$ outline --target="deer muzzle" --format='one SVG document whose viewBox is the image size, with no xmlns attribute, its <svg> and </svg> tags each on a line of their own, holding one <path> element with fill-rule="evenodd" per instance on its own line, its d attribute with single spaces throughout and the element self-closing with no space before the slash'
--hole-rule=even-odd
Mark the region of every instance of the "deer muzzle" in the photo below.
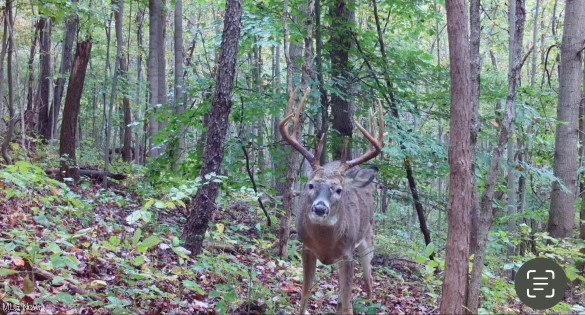
<svg viewBox="0 0 585 315">
<path fill-rule="evenodd" d="M 312 205 L 312 213 L 320 217 L 323 217 L 329 214 L 329 210 L 330 210 L 328 206 L 325 202 L 321 201 L 318 201 Z"/>
</svg>

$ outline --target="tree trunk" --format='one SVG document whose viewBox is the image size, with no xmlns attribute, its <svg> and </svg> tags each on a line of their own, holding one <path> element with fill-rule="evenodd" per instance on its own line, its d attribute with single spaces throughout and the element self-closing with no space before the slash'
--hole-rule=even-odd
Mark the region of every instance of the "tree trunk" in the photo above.
<svg viewBox="0 0 585 315">
<path fill-rule="evenodd" d="M 53 102 L 49 114 L 49 118 L 51 121 L 50 140 L 54 139 L 56 135 L 59 115 L 60 111 L 62 98 L 66 80 L 66 75 L 68 75 L 71 70 L 72 60 L 72 51 L 73 45 L 77 31 L 78 19 L 75 15 L 68 18 L 65 22 L 65 32 L 62 49 L 62 56 L 59 74 L 59 76 L 56 81 L 53 96 Z M 72 3 L 77 3 L 79 0 L 71 0 Z"/>
<path fill-rule="evenodd" d="M 516 91 L 520 84 L 521 68 L 515 69 L 516 66 L 522 67 L 521 61 L 525 16 L 525 0 L 520 1 L 511 1 L 509 16 L 509 32 L 510 36 L 509 45 L 509 71 L 508 80 L 509 88 L 506 102 L 515 114 L 516 109 L 516 101 L 517 95 Z M 514 120 L 513 118 L 509 136 L 512 138 L 508 141 L 507 148 L 508 171 L 507 178 L 507 215 L 510 217 L 508 221 L 508 231 L 510 235 L 515 235 L 517 230 L 515 217 L 517 213 L 517 177 L 515 171 L 517 145 L 515 135 Z M 513 256 L 516 252 L 515 246 L 509 244 L 508 251 L 508 256 Z M 513 280 L 514 274 L 513 269 L 510 275 Z"/>
<path fill-rule="evenodd" d="M 39 94 L 37 107 L 38 113 L 37 132 L 46 140 L 50 139 L 51 131 L 51 122 L 49 118 L 49 100 L 50 88 L 51 66 L 51 23 L 49 18 L 43 17 L 39 21 L 39 30 L 40 34 L 39 41 L 40 53 Z"/>
<path fill-rule="evenodd" d="M 177 0 L 175 7 L 174 18 L 174 53 L 175 57 L 174 64 L 175 88 L 174 92 L 175 96 L 175 111 L 177 116 L 181 116 L 185 111 L 185 94 L 183 62 L 184 62 L 183 33 L 183 18 L 182 20 L 183 9 L 182 0 Z M 177 146 L 173 149 L 174 155 L 173 162 L 176 166 L 185 153 L 186 148 L 185 145 L 185 137 L 186 127 L 181 126 L 177 135 L 178 139 Z"/>
<path fill-rule="evenodd" d="M 213 173 L 220 174 L 223 158 L 226 133 L 229 125 L 229 115 L 231 110 L 233 85 L 234 84 L 242 17 L 242 0 L 227 0 L 220 54 L 217 65 L 216 86 L 208 126 L 208 133 L 204 150 L 204 160 L 200 175 L 203 179 Z M 211 182 L 200 188 L 192 202 L 189 203 L 190 210 L 183 233 L 186 247 L 196 256 L 201 252 L 203 240 L 209 221 L 214 210 L 219 188 L 219 183 Z"/>
<path fill-rule="evenodd" d="M 470 254 L 475 254 L 477 250 L 477 233 L 479 229 L 480 217 L 479 193 L 477 184 L 476 173 L 476 145 L 480 127 L 479 113 L 480 97 L 480 75 L 481 71 L 480 56 L 481 22 L 480 15 L 481 0 L 470 0 L 470 47 L 471 69 L 471 99 L 473 107 L 472 118 L 471 140 L 472 162 L 471 166 L 473 190 L 470 217 L 471 228 L 470 231 Z"/>
<path fill-rule="evenodd" d="M 333 131 L 330 138 L 333 160 L 340 160 L 343 149 L 343 137 L 352 137 L 353 127 L 353 122 L 352 120 L 354 109 L 351 102 L 351 95 L 348 93 L 351 82 L 349 55 L 353 36 L 352 29 L 354 22 L 354 4 L 352 0 L 334 0 L 331 4 L 331 35 L 330 39 L 331 53 L 331 64 L 332 90 L 337 92 L 331 94 L 332 126 Z M 351 142 L 347 149 L 348 155 L 351 151 Z"/>
<path fill-rule="evenodd" d="M 156 139 L 155 139 L 159 132 L 159 123 L 154 114 L 156 113 L 160 103 L 160 95 L 163 91 L 160 91 L 160 82 L 164 77 L 165 73 L 160 73 L 159 61 L 160 49 L 160 43 L 164 44 L 164 39 L 160 37 L 161 33 L 163 18 L 162 20 L 163 10 L 161 0 L 149 0 L 149 46 L 148 69 L 148 76 L 150 96 L 150 110 L 151 110 L 149 122 L 149 157 L 158 157 L 161 150 L 155 147 Z"/>
<path fill-rule="evenodd" d="M 582 61 L 583 42 L 585 41 L 585 1 L 573 0 L 566 0 L 564 25 L 561 52 L 559 103 L 557 111 L 557 118 L 559 122 L 556 128 L 554 164 L 554 174 L 561 182 L 554 182 L 552 187 L 551 200 L 548 223 L 548 231 L 552 237 L 559 238 L 571 237 L 575 219 L 575 211 L 577 172 L 577 160 L 578 154 L 577 150 L 579 106 L 581 95 L 580 90 L 583 78 Z"/>
<path fill-rule="evenodd" d="M 411 193 L 417 217 L 419 222 L 419 226 L 425 242 L 425 245 L 429 245 L 432 242 L 431 233 L 427 225 L 425 215 L 414 174 L 412 163 L 413 159 L 408 155 L 403 161 L 403 166 L 405 170 L 406 176 Z M 378 41 L 383 62 L 384 78 L 391 101 L 388 102 L 392 115 L 397 122 L 400 121 L 400 117 L 398 108 L 394 99 L 394 95 L 392 91 L 392 82 L 390 78 L 390 69 L 387 67 L 388 61 L 384 43 L 382 29 L 377 8 L 377 2 L 374 0 L 372 2 L 377 33 L 378 37 Z M 406 152 L 406 148 L 402 139 L 399 142 L 400 149 L 404 152 Z M 432 253 L 429 258 L 434 259 L 434 253 Z M 401 130 L 400 125 L 397 125 L 397 129 Z"/>
<path fill-rule="evenodd" d="M 124 0 L 118 0 L 113 2 L 114 10 L 115 28 L 117 47 L 117 57 L 119 78 L 121 85 L 126 85 L 128 81 L 128 66 L 124 52 L 126 49 L 122 31 L 123 31 L 123 16 Z M 123 131 L 122 160 L 128 162 L 132 162 L 132 131 L 130 125 L 132 120 L 131 115 L 130 101 L 127 93 L 123 93 L 122 99 L 123 115 L 124 126 Z M 123 92 L 127 90 L 122 87 Z"/>
<path fill-rule="evenodd" d="M 447 26 L 450 56 L 451 94 L 451 112 L 449 149 L 450 183 L 448 209 L 448 230 L 443 288 L 440 310 L 440 314 L 463 314 L 464 310 L 467 286 L 469 246 L 469 230 L 470 226 L 469 207 L 472 198 L 473 188 L 471 167 L 472 163 L 471 138 L 471 124 L 473 108 L 471 100 L 471 86 L 470 49 L 468 37 L 468 24 L 466 0 L 446 0 Z"/>
<path fill-rule="evenodd" d="M 467 309 L 472 313 L 476 313 L 479 306 L 480 298 L 482 277 L 487 246 L 488 234 L 492 224 L 494 215 L 493 203 L 494 201 L 494 194 L 498 178 L 502 158 L 515 117 L 515 106 L 516 88 L 519 81 L 522 66 L 521 55 L 522 49 L 521 45 L 525 15 L 525 0 L 516 0 L 514 36 L 517 40 L 512 41 L 514 45 L 509 49 L 513 51 L 512 65 L 508 77 L 509 88 L 504 115 L 502 121 L 496 148 L 493 151 L 484 191 L 481 199 L 479 224 L 477 228 L 477 246 L 467 294 Z"/>
<path fill-rule="evenodd" d="M 35 29 L 31 44 L 28 62 L 28 76 L 29 74 L 27 85 L 27 101 L 25 115 L 25 122 L 26 130 L 34 132 L 34 106 L 33 102 L 34 96 L 34 91 L 33 87 L 34 79 L 34 62 L 36 50 L 36 46 L 38 41 L 38 35 L 39 31 L 38 22 L 35 22 Z"/>
<path fill-rule="evenodd" d="M 77 44 L 76 51 L 65 100 L 63 120 L 60 137 L 59 155 L 61 156 L 61 171 L 64 176 L 78 180 L 79 178 L 79 169 L 76 163 L 76 150 L 75 141 L 77 133 L 77 126 L 80 109 L 80 102 L 84 85 L 87 67 L 90 57 L 92 43 L 89 39 Z"/>
<path fill-rule="evenodd" d="M 1 147 L 1 152 L 6 164 L 12 164 L 13 162 L 11 157 L 8 151 L 14 132 L 16 121 L 13 97 L 13 72 L 12 57 L 15 49 L 14 44 L 15 42 L 13 25 L 14 19 L 12 15 L 12 4 L 13 0 L 6 1 L 6 6 L 4 10 L 5 15 L 4 20 L 4 32 L 2 40 L 2 51 L 0 61 L 2 64 L 4 60 L 4 53 L 6 50 L 6 37 L 8 37 L 7 58 L 7 82 L 8 92 L 7 107 L 9 116 L 7 124 L 8 126 Z M 2 77 L 4 73 L 0 73 Z M 0 81 L 3 80 L 1 77 Z"/>
<path fill-rule="evenodd" d="M 278 152 L 274 158 L 277 174 L 285 174 L 283 179 L 276 178 L 276 190 L 282 198 L 282 205 L 284 213 L 279 218 L 280 223 L 279 230 L 278 255 L 284 258 L 288 257 L 288 245 L 290 233 L 290 226 L 292 214 L 294 210 L 294 186 L 297 176 L 299 164 L 300 154 L 290 146 L 285 145 L 283 152 Z M 285 0 L 284 9 L 285 9 L 284 20 L 284 46 L 287 74 L 287 90 L 289 97 L 297 89 L 294 78 L 301 73 L 300 65 L 302 58 L 302 47 L 298 44 L 289 42 L 290 30 L 288 22 L 291 19 L 289 11 L 289 1 Z M 282 139 L 277 126 L 276 131 L 277 141 L 281 141 Z M 298 18 L 293 16 L 292 21 L 298 25 Z M 301 126 L 296 126 L 293 132 L 297 133 Z"/>
</svg>

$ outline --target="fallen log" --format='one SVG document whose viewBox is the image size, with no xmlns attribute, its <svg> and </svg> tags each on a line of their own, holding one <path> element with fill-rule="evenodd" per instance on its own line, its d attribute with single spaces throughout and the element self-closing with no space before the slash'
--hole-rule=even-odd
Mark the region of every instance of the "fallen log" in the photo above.
<svg viewBox="0 0 585 315">
<path fill-rule="evenodd" d="M 80 169 L 79 172 L 80 176 L 84 176 L 99 180 L 103 180 L 103 177 L 106 176 L 113 179 L 119 180 L 123 180 L 127 177 L 125 174 L 121 174 L 101 171 L 97 170 L 85 169 Z M 61 174 L 59 169 L 50 169 L 45 171 L 45 173 L 50 176 L 60 178 Z"/>
</svg>

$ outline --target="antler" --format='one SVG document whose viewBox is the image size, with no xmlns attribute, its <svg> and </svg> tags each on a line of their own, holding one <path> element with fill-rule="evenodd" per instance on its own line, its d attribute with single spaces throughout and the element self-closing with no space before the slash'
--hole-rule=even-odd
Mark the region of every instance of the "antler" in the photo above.
<svg viewBox="0 0 585 315">
<path fill-rule="evenodd" d="M 376 139 L 372 135 L 356 121 L 355 123 L 357 127 L 368 141 L 372 144 L 373 150 L 371 149 L 361 156 L 346 162 L 345 159 L 346 154 L 343 154 L 342 160 L 341 162 L 340 171 L 343 172 L 355 166 L 359 165 L 368 161 L 374 158 L 381 153 L 381 151 L 383 144 L 384 124 L 382 108 L 380 101 L 378 101 L 379 128 L 379 132 Z M 347 151 L 347 141 L 345 141 L 344 146 L 344 152 Z"/>
<path fill-rule="evenodd" d="M 310 93 L 310 89 L 307 89 L 301 99 L 296 111 L 295 111 L 284 118 L 279 125 L 279 130 L 284 140 L 305 157 L 309 162 L 315 171 L 319 166 L 320 156 L 323 150 L 323 146 L 325 134 L 321 137 L 316 145 L 315 152 L 315 156 L 308 150 L 300 144 L 296 137 L 299 124 L 300 116 L 301 115 L 306 101 Z M 290 95 L 287 111 L 291 111 L 294 104 L 296 94 L 294 90 Z M 294 136 L 290 134 L 287 125 L 292 119 L 297 130 L 293 131 Z"/>
</svg>

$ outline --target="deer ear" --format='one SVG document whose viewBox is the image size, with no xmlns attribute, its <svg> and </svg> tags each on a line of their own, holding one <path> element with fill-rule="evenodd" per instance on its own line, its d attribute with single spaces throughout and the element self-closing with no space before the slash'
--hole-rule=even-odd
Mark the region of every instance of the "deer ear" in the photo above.
<svg viewBox="0 0 585 315">
<path fill-rule="evenodd" d="M 369 185 L 374 179 L 378 173 L 378 170 L 375 166 L 370 168 L 362 169 L 349 171 L 346 175 L 345 179 L 345 183 L 352 186 L 360 188 Z"/>
</svg>

